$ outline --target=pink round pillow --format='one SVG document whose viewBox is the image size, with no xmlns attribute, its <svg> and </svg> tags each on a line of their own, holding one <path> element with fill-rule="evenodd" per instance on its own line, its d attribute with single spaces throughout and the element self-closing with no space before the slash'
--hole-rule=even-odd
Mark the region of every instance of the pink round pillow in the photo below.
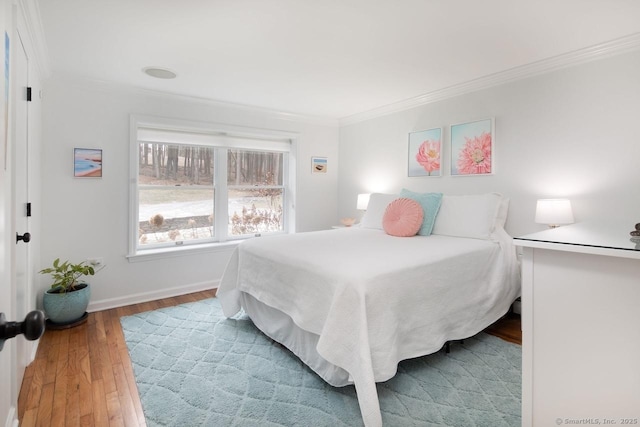
<svg viewBox="0 0 640 427">
<path fill-rule="evenodd" d="M 398 198 L 390 203 L 386 209 L 383 218 L 383 228 L 386 233 L 393 236 L 404 237 L 408 237 L 416 235 L 422 225 L 424 214 L 422 206 L 414 200 L 407 198 Z"/>
</svg>

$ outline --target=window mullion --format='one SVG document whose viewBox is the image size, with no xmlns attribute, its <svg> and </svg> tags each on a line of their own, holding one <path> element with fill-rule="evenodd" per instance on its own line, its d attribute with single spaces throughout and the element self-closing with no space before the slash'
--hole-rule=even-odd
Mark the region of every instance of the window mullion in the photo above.
<svg viewBox="0 0 640 427">
<path fill-rule="evenodd" d="M 214 213 L 215 234 L 222 243 L 228 239 L 228 197 L 227 174 L 227 165 L 228 149 L 220 147 L 215 149 L 214 162 L 215 162 L 214 191 Z"/>
<path fill-rule="evenodd" d="M 294 211 L 294 207 L 293 202 L 295 198 L 292 191 L 295 187 L 295 183 L 291 181 L 292 177 L 290 174 L 290 161 L 292 156 L 284 156 L 283 163 L 283 221 L 286 227 L 284 231 L 291 232 L 295 231 L 295 221 L 293 217 L 290 213 Z M 293 177 L 295 177 L 294 173 Z"/>
</svg>

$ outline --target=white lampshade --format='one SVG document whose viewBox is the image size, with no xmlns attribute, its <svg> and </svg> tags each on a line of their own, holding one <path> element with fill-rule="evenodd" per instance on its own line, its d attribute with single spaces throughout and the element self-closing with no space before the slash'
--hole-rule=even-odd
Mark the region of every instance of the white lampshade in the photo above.
<svg viewBox="0 0 640 427">
<path fill-rule="evenodd" d="M 548 224 L 552 228 L 554 228 L 561 224 L 569 224 L 574 222 L 574 220 L 570 200 L 566 199 L 539 199 L 537 203 L 535 218 L 536 223 Z"/>
<path fill-rule="evenodd" d="M 357 210 L 366 210 L 369 202 L 370 196 L 370 194 L 358 194 L 357 199 Z"/>
</svg>

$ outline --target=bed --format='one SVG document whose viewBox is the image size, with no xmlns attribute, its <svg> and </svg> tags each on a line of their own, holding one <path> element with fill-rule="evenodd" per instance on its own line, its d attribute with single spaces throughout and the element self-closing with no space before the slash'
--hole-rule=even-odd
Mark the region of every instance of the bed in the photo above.
<svg viewBox="0 0 640 427">
<path fill-rule="evenodd" d="M 437 352 L 447 341 L 462 339 L 475 335 L 503 316 L 520 293 L 519 273 L 512 239 L 503 229 L 506 210 L 504 198 L 493 193 L 479 196 L 444 196 L 431 234 L 408 237 L 398 237 L 387 234 L 379 223 L 384 208 L 398 195 L 372 195 L 369 207 L 359 227 L 256 238 L 241 243 L 234 251 L 221 281 L 217 294 L 226 316 L 231 317 L 243 309 L 261 331 L 290 350 L 329 384 L 338 387 L 354 383 L 365 426 L 382 426 L 376 384 L 394 377 L 399 361 Z"/>
</svg>

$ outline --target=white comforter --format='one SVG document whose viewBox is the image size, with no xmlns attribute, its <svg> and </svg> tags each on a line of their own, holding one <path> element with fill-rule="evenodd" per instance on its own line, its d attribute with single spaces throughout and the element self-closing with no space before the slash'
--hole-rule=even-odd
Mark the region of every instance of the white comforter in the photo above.
<svg viewBox="0 0 640 427">
<path fill-rule="evenodd" d="M 382 230 L 355 228 L 257 238 L 242 242 L 235 251 L 223 277 L 217 293 L 226 316 L 231 317 L 241 310 L 241 292 L 247 293 L 263 303 L 279 310 L 291 317 L 298 327 L 319 336 L 317 351 L 327 361 L 347 371 L 355 386 L 365 426 L 382 426 L 375 382 L 387 381 L 396 374 L 398 361 L 435 352 L 448 340 L 466 338 L 479 332 L 503 315 L 520 291 L 519 277 L 514 249 L 509 236 L 501 229 L 494 233 L 494 241 L 433 235 L 407 238 L 391 237 Z"/>
</svg>

